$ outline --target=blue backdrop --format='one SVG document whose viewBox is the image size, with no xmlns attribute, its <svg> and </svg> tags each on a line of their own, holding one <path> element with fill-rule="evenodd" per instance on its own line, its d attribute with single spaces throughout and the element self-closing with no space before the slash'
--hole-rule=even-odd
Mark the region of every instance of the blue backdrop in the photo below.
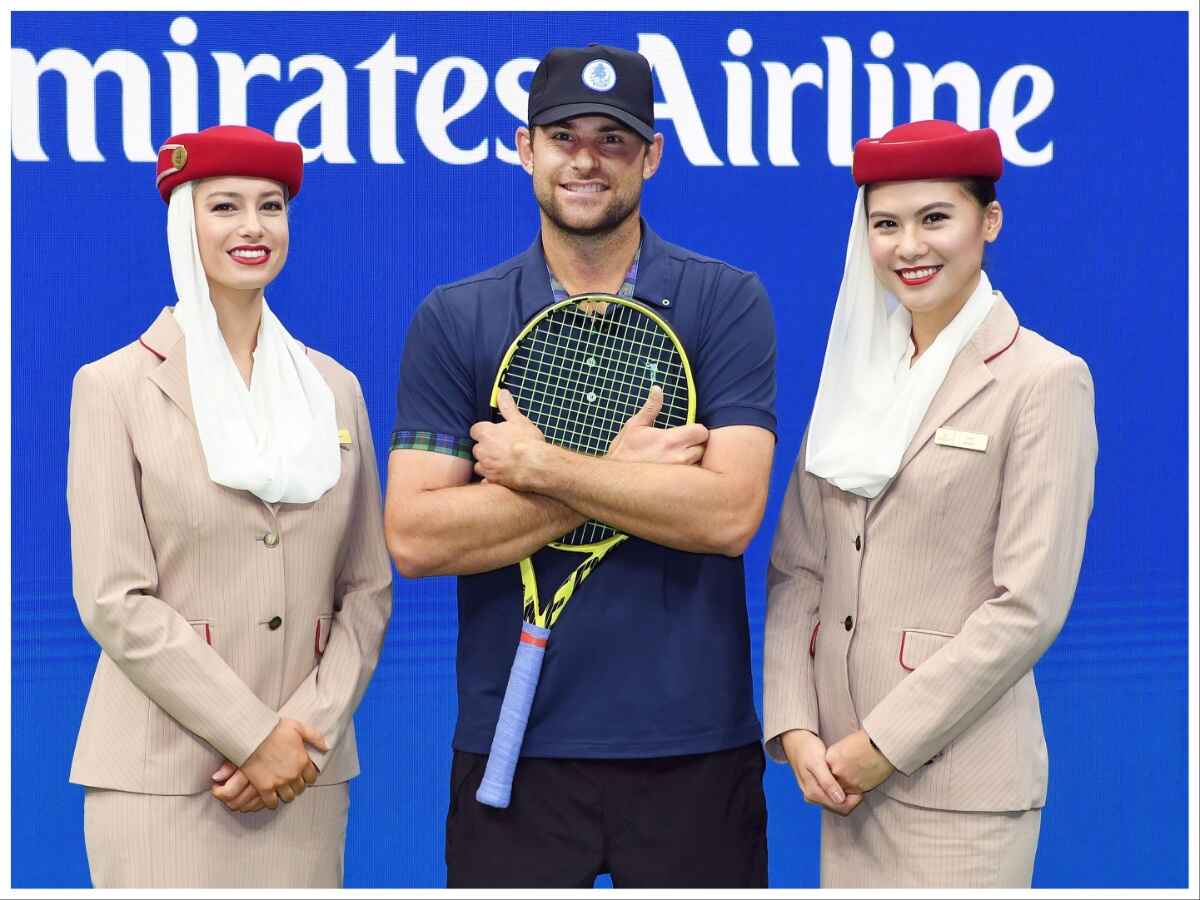
<svg viewBox="0 0 1200 900">
<path fill-rule="evenodd" d="M 644 215 L 665 238 L 758 272 L 770 293 L 779 332 L 779 439 L 765 524 L 745 557 L 757 695 L 760 691 L 765 559 L 782 492 L 811 406 L 841 267 L 854 191 L 847 167 L 849 139 L 928 110 L 929 72 L 949 82 L 932 93 L 935 115 L 1002 129 L 1008 166 L 999 187 L 1007 224 L 987 267 L 1026 325 L 1087 359 L 1095 378 L 1100 450 L 1094 510 L 1076 603 L 1058 640 L 1036 668 L 1052 768 L 1034 884 L 1049 887 L 1184 886 L 1187 872 L 1187 19 L 1185 14 L 190 14 L 16 14 L 13 20 L 12 305 L 12 882 L 20 888 L 87 885 L 81 789 L 66 782 L 71 751 L 98 649 L 80 625 L 71 595 L 65 473 L 70 382 L 76 368 L 134 339 L 173 298 L 164 236 L 165 208 L 154 189 L 153 150 L 175 130 L 241 120 L 316 148 L 292 216 L 292 255 L 268 296 L 295 336 L 335 356 L 362 379 L 382 468 L 405 329 L 420 299 L 435 285 L 479 271 L 527 247 L 538 225 L 527 176 L 497 154 L 511 142 L 532 62 L 552 46 L 596 41 L 643 49 L 656 66 L 666 161 L 645 191 Z M 364 774 L 354 782 L 345 867 L 347 886 L 439 886 L 454 706 L 454 581 L 395 581 L 395 610 L 379 669 L 357 717 Z M 786 767 L 770 765 L 767 777 L 772 885 L 816 886 L 818 814 L 804 803 Z M 240 62 L 269 73 L 251 79 L 242 105 Z"/>
</svg>

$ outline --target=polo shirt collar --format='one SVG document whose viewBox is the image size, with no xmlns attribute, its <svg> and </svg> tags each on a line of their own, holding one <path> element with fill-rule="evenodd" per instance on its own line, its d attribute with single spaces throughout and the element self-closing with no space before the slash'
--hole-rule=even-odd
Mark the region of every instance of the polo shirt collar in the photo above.
<svg viewBox="0 0 1200 900">
<path fill-rule="evenodd" d="M 649 227 L 645 219 L 640 219 L 642 241 L 634 297 L 661 312 L 663 299 L 669 297 L 670 261 L 665 242 Z M 520 301 L 522 319 L 527 320 L 554 302 L 548 275 L 548 269 L 539 232 L 522 261 L 522 283 Z M 675 305 L 675 298 L 670 298 L 670 305 Z"/>
<path fill-rule="evenodd" d="M 637 280 L 634 293 L 635 298 L 643 301 L 653 308 L 659 309 L 664 298 L 669 298 L 673 306 L 675 298 L 670 298 L 671 284 L 671 258 L 667 252 L 667 244 L 641 219 L 643 240 Z"/>
</svg>

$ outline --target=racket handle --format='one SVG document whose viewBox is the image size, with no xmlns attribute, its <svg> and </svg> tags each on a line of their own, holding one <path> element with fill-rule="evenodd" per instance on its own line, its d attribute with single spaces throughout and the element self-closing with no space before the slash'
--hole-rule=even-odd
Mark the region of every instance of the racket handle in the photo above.
<svg viewBox="0 0 1200 900">
<path fill-rule="evenodd" d="M 510 801 L 513 778 L 533 700 L 539 679 L 550 630 L 530 623 L 523 623 L 520 640 L 512 667 L 484 774 L 475 798 L 481 803 L 498 808 L 507 808 Z"/>
</svg>

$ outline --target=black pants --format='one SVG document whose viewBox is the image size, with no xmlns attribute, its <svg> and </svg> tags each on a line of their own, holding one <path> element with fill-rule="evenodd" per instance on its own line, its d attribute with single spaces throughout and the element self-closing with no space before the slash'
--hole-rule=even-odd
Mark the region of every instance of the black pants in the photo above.
<svg viewBox="0 0 1200 900">
<path fill-rule="evenodd" d="M 661 888 L 767 887 L 766 808 L 762 782 L 764 755 L 758 742 L 738 748 L 705 754 L 646 759 L 612 760 L 521 758 L 516 769 L 511 805 L 502 811 L 479 803 L 475 798 L 487 757 L 454 751 L 445 851 L 449 888 L 591 887 L 598 873 L 610 872 L 614 887 Z"/>
</svg>

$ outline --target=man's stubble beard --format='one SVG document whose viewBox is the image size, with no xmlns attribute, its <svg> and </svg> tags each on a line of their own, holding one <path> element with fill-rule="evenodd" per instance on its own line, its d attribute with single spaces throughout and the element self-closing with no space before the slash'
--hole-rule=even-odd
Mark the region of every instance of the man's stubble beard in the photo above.
<svg viewBox="0 0 1200 900">
<path fill-rule="evenodd" d="M 603 236 L 615 231 L 629 219 L 638 209 L 640 204 L 641 185 L 634 195 L 624 202 L 617 196 L 607 208 L 598 223 L 585 227 L 573 225 L 566 221 L 559 208 L 551 185 L 549 197 L 544 197 L 541 190 L 535 190 L 535 197 L 541 210 L 556 228 L 569 235 L 576 237 L 594 237 Z"/>
</svg>

